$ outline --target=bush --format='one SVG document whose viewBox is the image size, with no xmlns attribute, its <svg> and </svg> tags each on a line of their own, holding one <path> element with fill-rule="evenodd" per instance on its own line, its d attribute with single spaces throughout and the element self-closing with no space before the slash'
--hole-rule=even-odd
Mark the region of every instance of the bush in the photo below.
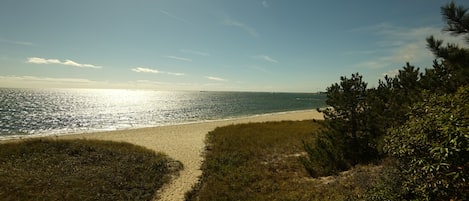
<svg viewBox="0 0 469 201">
<path fill-rule="evenodd" d="M 345 162 L 343 155 L 343 140 L 339 134 L 333 130 L 325 129 L 326 130 L 321 130 L 316 133 L 314 142 L 307 142 L 303 141 L 303 145 L 307 155 L 299 158 L 301 162 L 307 171 L 312 177 L 316 177 L 327 176 L 336 174 L 340 171 L 347 169 L 348 167 Z"/>
<path fill-rule="evenodd" d="M 448 94 L 438 95 L 429 95 L 425 101 L 417 103 L 413 106 L 409 115 L 409 120 L 403 125 L 391 130 L 386 138 L 385 150 L 392 156 L 396 157 L 400 162 L 400 169 L 402 172 L 403 184 L 406 190 L 411 194 L 410 196 L 418 199 L 431 200 L 468 200 L 469 190 L 469 86 L 459 88 L 457 93 L 453 95 Z"/>
</svg>

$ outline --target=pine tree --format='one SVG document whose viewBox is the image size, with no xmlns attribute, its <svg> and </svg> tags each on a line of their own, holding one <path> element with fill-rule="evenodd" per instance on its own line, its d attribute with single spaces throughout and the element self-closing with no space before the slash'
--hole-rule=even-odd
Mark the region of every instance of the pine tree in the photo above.
<svg viewBox="0 0 469 201">
<path fill-rule="evenodd" d="M 447 93 L 452 93 L 456 92 L 458 88 L 469 84 L 469 50 L 458 46 L 457 44 L 447 44 L 443 47 L 443 41 L 432 36 L 427 39 L 428 47 L 436 57 L 433 65 L 433 69 L 427 69 L 423 76 L 423 82 L 426 89 L 432 92 Z M 452 2 L 441 8 L 441 12 L 445 21 L 446 21 L 447 25 L 444 30 L 456 36 L 460 36 L 461 35 L 465 37 L 467 43 L 469 44 L 469 18 L 468 9 L 462 6 L 456 6 L 454 2 Z"/>
</svg>

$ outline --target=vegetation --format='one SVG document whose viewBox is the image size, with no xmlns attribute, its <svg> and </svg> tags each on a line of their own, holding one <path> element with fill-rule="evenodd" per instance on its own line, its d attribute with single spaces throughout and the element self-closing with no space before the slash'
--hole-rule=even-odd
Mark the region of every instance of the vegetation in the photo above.
<svg viewBox="0 0 469 201">
<path fill-rule="evenodd" d="M 429 200 L 468 200 L 469 191 L 469 86 L 461 88 L 456 94 L 434 95 L 429 96 L 425 101 L 414 104 L 409 115 L 409 119 L 406 123 L 399 127 L 391 129 L 386 139 L 386 144 L 385 149 L 390 155 L 399 159 L 401 176 L 405 178 L 402 183 L 404 192 L 409 192 L 408 197 Z"/>
<path fill-rule="evenodd" d="M 390 157 L 394 162 L 388 163 L 383 176 L 363 199 L 382 200 L 466 200 L 469 187 L 468 129 L 469 115 L 468 95 L 469 83 L 469 51 L 454 44 L 443 45 L 443 41 L 431 37 L 427 39 L 429 49 L 434 53 L 435 57 L 432 68 L 420 73 L 419 69 L 407 63 L 394 78 L 386 77 L 377 88 L 367 89 L 367 85 L 359 74 L 352 74 L 351 78 L 341 77 L 341 82 L 327 88 L 327 103 L 331 107 L 324 110 L 327 128 L 318 134 L 314 143 L 303 145 L 308 155 L 301 161 L 312 177 L 335 174 L 346 167 L 351 167 L 357 164 L 365 164 L 384 157 Z M 469 15 L 466 8 L 450 3 L 441 9 L 448 26 L 444 29 L 455 35 L 464 35 L 469 44 Z M 331 145 L 338 142 L 338 146 Z"/>
<path fill-rule="evenodd" d="M 145 148 L 125 143 L 89 140 L 68 140 L 36 139 L 0 144 L 0 194 L 1 200 L 123 200 L 151 200 L 155 195 L 156 190 L 162 187 L 175 174 L 183 167 L 179 162 L 173 161 L 163 154 L 154 152 Z"/>
<path fill-rule="evenodd" d="M 214 200 L 218 201 L 227 200 L 293 200 L 298 201 L 305 200 L 345 200 L 358 197 L 374 184 L 381 171 L 380 167 L 360 166 L 334 177 L 328 177 L 317 179 L 310 178 L 298 158 L 306 154 L 302 149 L 302 139 L 310 139 L 313 131 L 321 128 L 321 123 L 310 121 L 293 121 L 258 123 L 235 125 L 218 128 L 208 134 L 205 160 L 202 166 L 203 174 L 198 185 L 190 192 L 186 194 L 186 200 L 202 200 L 207 201 Z"/>
</svg>

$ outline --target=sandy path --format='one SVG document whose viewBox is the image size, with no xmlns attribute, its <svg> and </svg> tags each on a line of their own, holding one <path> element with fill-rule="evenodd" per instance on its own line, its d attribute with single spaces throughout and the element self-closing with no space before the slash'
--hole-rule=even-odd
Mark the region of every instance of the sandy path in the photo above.
<svg viewBox="0 0 469 201">
<path fill-rule="evenodd" d="M 201 174 L 200 168 L 203 158 L 201 154 L 204 148 L 204 140 L 207 133 L 213 130 L 217 127 L 240 123 L 273 121 L 292 120 L 323 119 L 323 115 L 314 110 L 308 110 L 306 111 L 300 111 L 285 113 L 280 113 L 226 120 L 178 125 L 116 131 L 63 136 L 63 138 L 79 138 L 108 140 L 129 142 L 135 144 L 140 145 L 159 152 L 164 152 L 172 158 L 181 161 L 185 169 L 181 171 L 179 177 L 175 178 L 170 184 L 166 186 L 160 194 L 161 198 L 158 200 L 167 201 L 175 201 L 184 200 L 184 196 L 185 192 L 189 191 L 196 182 Z"/>
</svg>

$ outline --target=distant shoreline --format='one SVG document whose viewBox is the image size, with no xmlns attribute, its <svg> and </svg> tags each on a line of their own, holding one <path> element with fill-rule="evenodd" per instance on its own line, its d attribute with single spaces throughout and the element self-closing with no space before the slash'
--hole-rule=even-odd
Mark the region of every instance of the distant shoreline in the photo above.
<svg viewBox="0 0 469 201">
<path fill-rule="evenodd" d="M 325 106 L 325 97 L 321 95 L 296 93 L 276 93 L 210 92 L 205 93 L 193 92 L 167 92 L 136 90 L 88 90 L 84 91 L 67 89 L 60 90 L 52 89 L 35 90 L 11 89 L 0 89 L 0 102 L 4 103 L 0 109 L 0 141 L 9 139 L 26 138 L 32 135 L 41 137 L 121 130 L 193 123 L 206 122 L 248 117 L 252 115 L 265 115 L 302 110 L 309 110 Z"/>
<path fill-rule="evenodd" d="M 54 133 L 33 134 L 19 135 L 0 135 L 0 142 L 5 141 L 17 140 L 33 138 L 50 137 L 58 137 L 72 135 L 78 135 L 96 133 L 106 132 L 121 131 L 125 131 L 139 129 L 159 127 L 170 126 L 174 126 L 192 124 L 206 123 L 224 121 L 229 121 L 241 119 L 246 119 L 267 116 L 271 116 L 285 114 L 290 114 L 306 112 L 312 111 L 316 111 L 316 109 L 308 109 L 304 110 L 296 110 L 288 111 L 276 112 L 261 114 L 245 115 L 241 116 L 224 118 L 207 120 L 189 121 L 185 122 L 156 125 L 140 126 L 123 128 L 111 129 L 106 129 L 86 130 L 74 132 Z"/>
</svg>

